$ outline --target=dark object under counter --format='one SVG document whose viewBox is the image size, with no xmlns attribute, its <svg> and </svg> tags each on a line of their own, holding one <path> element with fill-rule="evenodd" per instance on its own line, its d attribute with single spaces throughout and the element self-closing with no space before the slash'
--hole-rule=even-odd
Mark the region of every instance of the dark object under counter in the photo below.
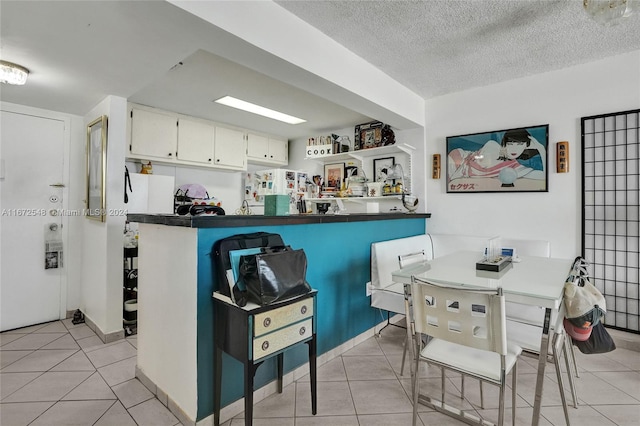
<svg viewBox="0 0 640 426">
<path fill-rule="evenodd" d="M 133 222 L 196 228 L 224 228 L 233 227 L 266 226 L 330 223 L 341 223 L 371 221 L 425 218 L 431 218 L 431 213 L 371 213 L 369 214 L 323 215 L 305 215 L 271 216 L 254 215 L 244 216 L 240 215 L 210 216 L 192 216 L 141 214 L 128 214 L 128 221 Z"/>
</svg>

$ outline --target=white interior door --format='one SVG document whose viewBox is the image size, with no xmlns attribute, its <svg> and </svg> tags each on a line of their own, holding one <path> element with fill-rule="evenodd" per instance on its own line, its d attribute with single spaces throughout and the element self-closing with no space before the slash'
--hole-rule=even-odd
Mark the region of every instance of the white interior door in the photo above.
<svg viewBox="0 0 640 426">
<path fill-rule="evenodd" d="M 62 293 L 62 284 L 64 276 L 64 258 L 61 267 L 45 269 L 45 232 L 52 225 L 57 225 L 58 235 L 62 235 L 61 216 L 51 215 L 51 209 L 63 209 L 63 192 L 64 126 L 63 121 L 14 112 L 0 111 L 0 232 L 1 236 L 0 251 L 0 327 L 2 331 L 53 320 L 61 319 Z"/>
</svg>

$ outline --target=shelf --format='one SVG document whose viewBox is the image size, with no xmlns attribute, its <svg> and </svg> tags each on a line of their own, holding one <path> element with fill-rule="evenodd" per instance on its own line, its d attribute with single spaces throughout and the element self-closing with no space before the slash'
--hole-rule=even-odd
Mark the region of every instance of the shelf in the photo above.
<svg viewBox="0 0 640 426">
<path fill-rule="evenodd" d="M 323 198 L 305 198 L 305 201 L 315 203 L 323 203 L 332 202 L 338 200 L 349 202 L 363 203 L 372 202 L 378 202 L 384 200 L 400 200 L 402 195 L 388 195 L 390 196 L 366 197 L 337 197 L 329 198 L 331 197 Z"/>
<path fill-rule="evenodd" d="M 305 157 L 305 160 L 313 160 L 322 163 L 322 164 L 336 162 L 342 162 L 354 159 L 361 161 L 365 158 L 380 156 L 402 152 L 411 155 L 415 148 L 410 145 L 402 143 L 361 150 L 351 151 L 343 153 L 328 155 L 320 157 Z"/>
</svg>

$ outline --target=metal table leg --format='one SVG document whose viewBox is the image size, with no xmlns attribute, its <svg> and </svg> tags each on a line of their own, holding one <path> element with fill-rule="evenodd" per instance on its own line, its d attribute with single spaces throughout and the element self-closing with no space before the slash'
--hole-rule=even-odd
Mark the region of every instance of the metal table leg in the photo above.
<svg viewBox="0 0 640 426">
<path fill-rule="evenodd" d="M 547 360 L 549 344 L 549 335 L 551 312 L 551 308 L 546 308 L 541 339 L 540 352 L 538 364 L 538 371 L 537 375 L 535 396 L 532 423 L 533 426 L 538 426 L 540 416 L 543 387 L 544 381 L 544 376 Z"/>
</svg>

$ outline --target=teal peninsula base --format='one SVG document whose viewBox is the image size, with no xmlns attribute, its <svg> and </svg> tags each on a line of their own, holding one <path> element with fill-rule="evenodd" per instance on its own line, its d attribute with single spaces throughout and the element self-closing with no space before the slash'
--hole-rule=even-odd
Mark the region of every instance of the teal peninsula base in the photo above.
<svg viewBox="0 0 640 426">
<path fill-rule="evenodd" d="M 308 259 L 307 280 L 317 292 L 317 353 L 319 357 L 371 329 L 381 321 L 379 313 L 371 307 L 365 284 L 370 280 L 370 243 L 426 233 L 426 219 L 431 215 L 394 213 L 335 216 L 277 217 L 245 216 L 187 217 L 129 214 L 129 220 L 138 223 L 140 236 L 138 266 L 138 348 L 137 375 L 155 386 L 159 395 L 166 395 L 169 407 L 184 424 L 192 424 L 211 416 L 214 410 L 214 331 L 215 305 L 212 296 L 217 287 L 215 266 L 212 255 L 214 242 L 232 235 L 256 232 L 271 232 L 280 234 L 287 245 L 305 250 Z M 222 407 L 226 406 L 243 397 L 243 365 L 228 355 L 224 360 L 222 387 Z M 255 383 L 256 390 L 277 379 L 276 359 L 268 359 L 256 372 Z M 285 374 L 301 366 L 310 359 L 304 346 L 286 351 L 284 358 Z"/>
</svg>

